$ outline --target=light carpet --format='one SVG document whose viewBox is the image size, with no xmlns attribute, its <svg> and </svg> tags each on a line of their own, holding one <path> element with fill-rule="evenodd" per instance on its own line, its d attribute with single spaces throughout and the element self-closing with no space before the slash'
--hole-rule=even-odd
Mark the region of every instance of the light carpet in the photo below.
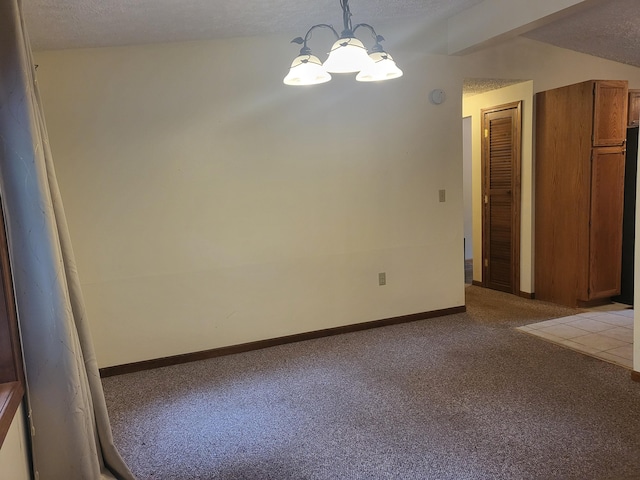
<svg viewBox="0 0 640 480">
<path fill-rule="evenodd" d="M 138 479 L 238 479 L 257 480 L 280 479 L 640 479 L 640 384 L 631 381 L 627 370 L 515 331 L 512 327 L 570 314 L 576 311 L 475 287 L 467 287 L 467 313 L 291 344 L 214 359 L 103 379 L 116 445 Z"/>
</svg>

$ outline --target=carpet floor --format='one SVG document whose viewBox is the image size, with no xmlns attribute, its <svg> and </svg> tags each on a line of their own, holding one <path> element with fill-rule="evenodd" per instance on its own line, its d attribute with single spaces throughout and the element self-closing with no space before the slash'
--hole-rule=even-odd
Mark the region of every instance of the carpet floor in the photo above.
<svg viewBox="0 0 640 480">
<path fill-rule="evenodd" d="M 251 480 L 322 479 L 640 479 L 640 384 L 632 382 L 627 370 L 515 331 L 515 326 L 573 314 L 575 310 L 470 286 L 467 291 L 467 313 L 302 342 L 246 353 L 103 379 L 116 445 L 138 480 L 243 479 Z"/>
</svg>

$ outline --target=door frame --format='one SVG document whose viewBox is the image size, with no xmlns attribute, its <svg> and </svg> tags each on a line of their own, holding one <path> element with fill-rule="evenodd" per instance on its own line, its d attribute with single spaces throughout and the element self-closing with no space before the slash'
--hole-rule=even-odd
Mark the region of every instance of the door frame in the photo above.
<svg viewBox="0 0 640 480">
<path fill-rule="evenodd" d="M 487 172 L 488 164 L 488 149 L 489 145 L 488 127 L 485 115 L 508 110 L 515 110 L 515 116 L 513 126 L 513 156 L 514 160 L 512 174 L 512 214 L 511 218 L 512 228 L 512 234 L 511 238 L 512 248 L 511 256 L 512 260 L 511 270 L 512 286 L 511 294 L 520 295 L 520 280 L 521 206 L 522 131 L 522 100 L 492 107 L 481 109 L 481 143 L 482 223 L 482 286 L 486 288 L 489 284 L 488 277 L 489 240 L 488 229 L 488 183 L 489 177 Z"/>
</svg>

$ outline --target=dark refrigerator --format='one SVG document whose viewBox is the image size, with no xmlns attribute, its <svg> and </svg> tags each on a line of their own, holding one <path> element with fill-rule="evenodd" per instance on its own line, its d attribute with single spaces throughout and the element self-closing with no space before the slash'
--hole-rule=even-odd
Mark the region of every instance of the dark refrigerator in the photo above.
<svg viewBox="0 0 640 480">
<path fill-rule="evenodd" d="M 627 144 L 625 170 L 623 225 L 622 265 L 621 276 L 621 291 L 620 295 L 612 298 L 613 301 L 633 306 L 634 300 L 635 229 L 636 211 L 636 190 L 639 126 L 627 128 Z"/>
</svg>

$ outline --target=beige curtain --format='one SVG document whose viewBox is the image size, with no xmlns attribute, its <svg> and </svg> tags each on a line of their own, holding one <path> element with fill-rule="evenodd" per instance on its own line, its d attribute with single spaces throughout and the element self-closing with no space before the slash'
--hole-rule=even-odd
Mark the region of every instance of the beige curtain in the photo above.
<svg viewBox="0 0 640 480">
<path fill-rule="evenodd" d="M 22 0 L 0 0 L 0 193 L 3 198 L 25 362 L 28 409 L 32 436 L 32 460 L 35 477 L 42 480 L 134 479 L 114 447 L 104 399 L 61 199 L 57 184 L 34 71 L 29 42 L 22 15 Z"/>
</svg>

